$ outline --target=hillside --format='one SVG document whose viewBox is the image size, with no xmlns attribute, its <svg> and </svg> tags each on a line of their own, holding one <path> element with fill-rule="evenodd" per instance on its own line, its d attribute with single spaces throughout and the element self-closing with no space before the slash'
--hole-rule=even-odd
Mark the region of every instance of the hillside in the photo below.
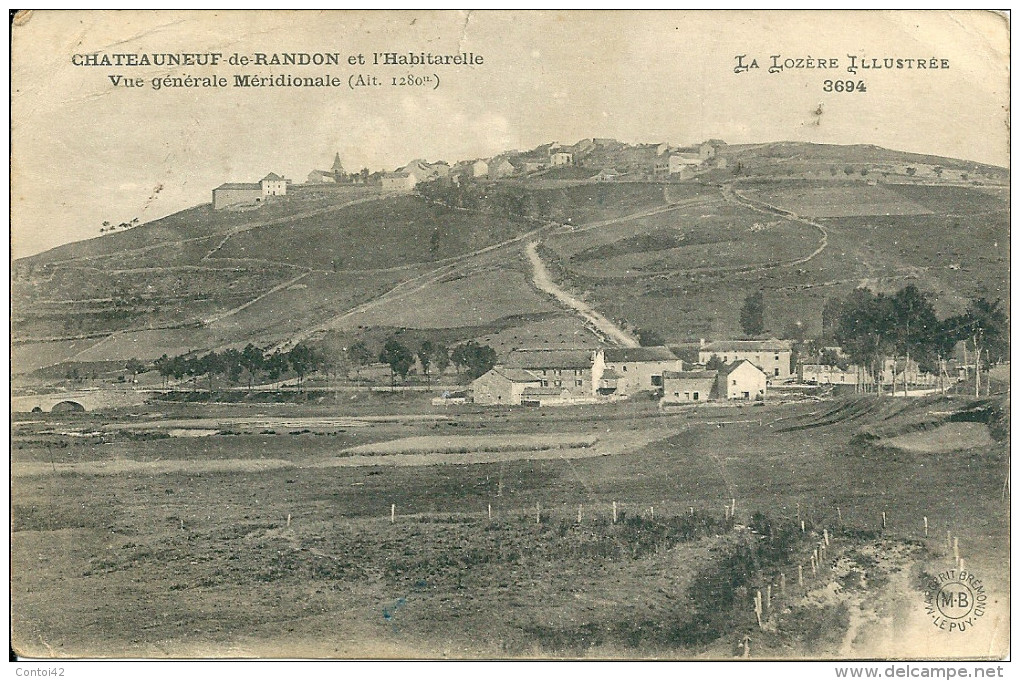
<svg viewBox="0 0 1020 681">
<path fill-rule="evenodd" d="M 937 295 L 940 312 L 956 311 L 972 296 L 1009 299 L 1008 173 L 1003 169 L 870 147 L 782 143 L 720 146 L 725 163 L 682 182 L 643 181 L 593 182 L 587 172 L 536 173 L 480 187 L 513 192 L 529 207 L 524 218 L 483 205 L 472 210 L 427 203 L 417 196 L 368 188 L 300 187 L 258 209 L 237 211 L 198 206 L 155 221 L 16 261 L 11 270 L 15 373 L 64 363 L 113 361 L 246 344 L 283 344 L 303 339 L 344 342 L 402 328 L 430 330 L 450 342 L 475 338 L 500 345 L 589 344 L 596 340 L 571 313 L 535 290 L 522 246 L 537 239 L 543 260 L 560 284 L 624 327 L 654 329 L 670 342 L 738 335 L 740 306 L 748 293 L 765 290 L 767 330 L 785 337 L 818 333 L 824 301 L 862 285 L 891 290 L 910 282 Z"/>
</svg>

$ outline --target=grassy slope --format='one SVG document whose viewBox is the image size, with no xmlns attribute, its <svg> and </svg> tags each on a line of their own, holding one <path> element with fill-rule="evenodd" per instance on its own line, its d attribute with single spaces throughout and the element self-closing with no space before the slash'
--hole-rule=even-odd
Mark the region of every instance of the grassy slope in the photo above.
<svg viewBox="0 0 1020 681">
<path fill-rule="evenodd" d="M 917 538 L 926 515 L 935 537 L 957 532 L 972 567 L 983 573 L 1000 601 L 1008 591 L 1008 505 L 999 500 L 1008 447 L 1000 443 L 962 454 L 893 454 L 849 447 L 852 434 L 875 424 L 890 432 L 954 404 L 867 400 L 862 403 L 700 410 L 693 416 L 650 418 L 634 405 L 511 413 L 457 413 L 452 423 L 416 426 L 380 424 L 330 435 L 222 436 L 189 442 L 180 439 L 45 446 L 54 436 L 16 433 L 13 461 L 193 459 L 199 457 L 283 458 L 310 463 L 343 447 L 412 435 L 461 435 L 550 432 L 582 435 L 669 425 L 675 435 L 625 455 L 582 460 L 407 468 L 299 469 L 227 474 L 91 477 L 56 475 L 17 479 L 11 559 L 34 570 L 15 570 L 15 643 L 35 652 L 39 634 L 53 648 L 146 652 L 219 651 L 230 645 L 266 655 L 301 642 L 328 656 L 341 651 L 324 647 L 325 622 L 341 623 L 347 655 L 372 641 L 419 653 L 459 644 L 447 654 L 550 654 L 578 644 L 568 634 L 587 622 L 597 628 L 644 618 L 671 619 L 687 609 L 686 582 L 662 582 L 671 576 L 694 574 L 702 559 L 692 546 L 635 557 L 625 535 L 590 544 L 600 530 L 570 530 L 579 502 L 589 523 L 608 518 L 613 500 L 629 518 L 655 505 L 657 517 L 685 513 L 688 506 L 714 513 L 735 497 L 741 521 L 760 510 L 791 521 L 797 511 L 813 526 L 834 525 L 838 506 L 846 524 L 858 529 L 878 530 L 882 510 L 891 519 L 887 535 Z M 650 654 L 648 631 L 616 640 L 624 655 Z M 538 502 L 548 517 L 541 527 L 528 519 Z M 498 523 L 485 523 L 486 504 L 492 504 Z M 391 502 L 398 508 L 398 524 L 387 522 Z M 89 430 L 93 415 L 78 426 Z M 275 408 L 258 405 L 260 415 Z"/>
</svg>

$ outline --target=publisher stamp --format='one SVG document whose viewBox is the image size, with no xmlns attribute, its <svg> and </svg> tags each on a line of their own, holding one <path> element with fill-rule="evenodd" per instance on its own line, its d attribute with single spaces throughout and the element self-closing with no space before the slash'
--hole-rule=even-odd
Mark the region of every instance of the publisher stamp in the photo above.
<svg viewBox="0 0 1020 681">
<path fill-rule="evenodd" d="M 939 573 L 928 583 L 925 593 L 925 611 L 935 627 L 948 632 L 961 633 L 971 630 L 986 613 L 988 596 L 984 582 L 979 576 L 968 570 L 960 570 L 953 568 Z"/>
</svg>

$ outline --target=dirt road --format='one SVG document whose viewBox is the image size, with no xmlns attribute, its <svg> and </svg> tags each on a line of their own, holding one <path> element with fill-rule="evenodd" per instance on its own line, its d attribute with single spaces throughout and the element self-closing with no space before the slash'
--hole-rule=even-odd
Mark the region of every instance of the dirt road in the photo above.
<svg viewBox="0 0 1020 681">
<path fill-rule="evenodd" d="M 608 340 L 621 346 L 630 348 L 639 347 L 638 341 L 588 305 L 582 301 L 572 296 L 563 290 L 553 282 L 548 271 L 537 252 L 538 242 L 533 241 L 528 243 L 526 251 L 533 269 L 533 281 L 536 287 L 542 291 L 553 295 L 558 301 L 574 310 L 587 322 L 591 324 Z"/>
</svg>

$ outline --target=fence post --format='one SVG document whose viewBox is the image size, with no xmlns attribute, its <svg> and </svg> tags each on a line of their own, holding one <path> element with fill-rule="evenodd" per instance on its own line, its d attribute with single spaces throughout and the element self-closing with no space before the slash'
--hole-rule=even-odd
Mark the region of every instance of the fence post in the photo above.
<svg viewBox="0 0 1020 681">
<path fill-rule="evenodd" d="M 488 518 L 491 522 L 492 518 L 492 508 L 491 504 L 492 503 L 488 504 Z"/>
<path fill-rule="evenodd" d="M 781 594 L 785 594 L 786 586 L 786 580 L 785 573 L 780 573 L 779 590 Z"/>
<path fill-rule="evenodd" d="M 886 530 L 887 524 L 887 518 L 886 513 L 884 510 L 882 513 L 882 528 Z"/>
<path fill-rule="evenodd" d="M 927 538 L 929 535 L 928 520 L 927 516 L 923 516 L 924 532 L 924 536 Z"/>
<path fill-rule="evenodd" d="M 582 517 L 583 505 L 579 503 L 578 507 L 577 518 L 577 522 L 580 524 L 582 521 Z"/>
<path fill-rule="evenodd" d="M 824 542 L 825 546 L 829 546 L 829 534 L 827 528 L 823 530 L 823 534 Z"/>
<path fill-rule="evenodd" d="M 291 524 L 291 514 L 288 513 L 287 517 L 286 526 L 288 528 L 290 528 Z"/>
<path fill-rule="evenodd" d="M 617 502 L 613 500 L 612 504 L 613 508 L 613 523 L 615 524 L 617 521 Z"/>
<path fill-rule="evenodd" d="M 536 502 L 536 524 L 540 524 L 541 522 L 541 507 L 539 502 Z"/>
<path fill-rule="evenodd" d="M 762 629 L 762 594 L 759 588 L 756 593 L 754 601 L 754 609 L 756 616 L 759 628 Z"/>
<path fill-rule="evenodd" d="M 391 504 L 391 523 L 395 523 L 395 504 Z"/>
<path fill-rule="evenodd" d="M 765 611 L 771 611 L 772 588 L 772 584 L 768 584 L 766 588 L 765 601 Z"/>
</svg>

